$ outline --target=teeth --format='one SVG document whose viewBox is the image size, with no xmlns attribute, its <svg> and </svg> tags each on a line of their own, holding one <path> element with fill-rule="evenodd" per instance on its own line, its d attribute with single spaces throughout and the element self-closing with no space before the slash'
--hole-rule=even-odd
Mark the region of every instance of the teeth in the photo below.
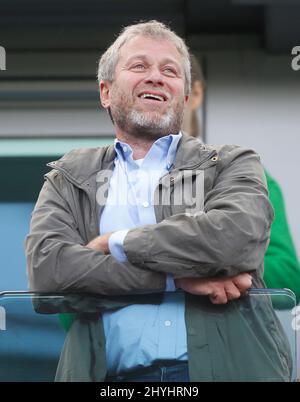
<svg viewBox="0 0 300 402">
<path fill-rule="evenodd" d="M 160 101 L 164 101 L 164 98 L 162 96 L 158 95 L 151 94 L 145 93 L 146 94 L 142 94 L 141 98 L 146 99 L 144 98 L 156 99 Z"/>
</svg>

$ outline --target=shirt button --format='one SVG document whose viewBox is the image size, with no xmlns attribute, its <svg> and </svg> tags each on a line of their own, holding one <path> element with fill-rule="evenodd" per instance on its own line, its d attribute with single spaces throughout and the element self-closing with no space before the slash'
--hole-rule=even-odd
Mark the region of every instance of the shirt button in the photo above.
<svg viewBox="0 0 300 402">
<path fill-rule="evenodd" d="M 126 152 L 127 152 L 127 147 L 125 146 L 123 146 L 123 151 Z"/>
<path fill-rule="evenodd" d="M 146 201 L 142 203 L 142 206 L 146 208 L 149 206 L 149 203 Z"/>
<path fill-rule="evenodd" d="M 172 326 L 170 325 L 172 324 L 171 321 L 167 320 L 166 320 L 164 323 L 166 327 Z"/>
</svg>

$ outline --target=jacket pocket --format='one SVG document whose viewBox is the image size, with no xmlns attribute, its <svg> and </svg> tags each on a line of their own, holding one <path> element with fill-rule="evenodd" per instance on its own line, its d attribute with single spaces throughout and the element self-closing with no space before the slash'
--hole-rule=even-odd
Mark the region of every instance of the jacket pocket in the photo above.
<svg viewBox="0 0 300 402">
<path fill-rule="evenodd" d="M 205 196 L 211 189 L 214 182 L 216 166 L 216 161 L 214 165 L 202 166 L 197 169 L 179 171 L 176 176 L 173 176 L 173 181 L 170 188 L 170 215 L 173 215 L 181 213 L 194 214 L 201 214 L 204 210 Z"/>
</svg>

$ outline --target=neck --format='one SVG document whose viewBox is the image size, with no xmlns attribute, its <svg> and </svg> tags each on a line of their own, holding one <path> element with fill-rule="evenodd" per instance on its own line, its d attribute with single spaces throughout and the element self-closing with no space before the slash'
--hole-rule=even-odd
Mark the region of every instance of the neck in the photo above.
<svg viewBox="0 0 300 402">
<path fill-rule="evenodd" d="M 144 158 L 150 149 L 152 145 L 159 137 L 139 137 L 133 136 L 127 133 L 121 132 L 120 130 L 116 129 L 116 135 L 119 141 L 125 142 L 127 144 L 132 148 L 133 154 L 133 159 L 140 159 Z"/>
</svg>

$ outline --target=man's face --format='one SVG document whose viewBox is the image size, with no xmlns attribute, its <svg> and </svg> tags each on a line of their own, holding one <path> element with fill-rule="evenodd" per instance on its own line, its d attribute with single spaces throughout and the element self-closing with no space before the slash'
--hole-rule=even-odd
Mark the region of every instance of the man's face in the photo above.
<svg viewBox="0 0 300 402">
<path fill-rule="evenodd" d="M 166 40 L 159 40 L 146 37 L 138 37 L 131 40 L 121 48 L 119 58 L 115 72 L 115 78 L 112 83 L 102 82 L 100 86 L 102 103 L 105 108 L 110 107 L 112 116 L 118 129 L 133 136 L 159 137 L 173 133 L 178 133 L 182 123 L 184 105 L 188 97 L 184 95 L 185 83 L 182 61 L 182 57 L 172 43 Z"/>
</svg>

